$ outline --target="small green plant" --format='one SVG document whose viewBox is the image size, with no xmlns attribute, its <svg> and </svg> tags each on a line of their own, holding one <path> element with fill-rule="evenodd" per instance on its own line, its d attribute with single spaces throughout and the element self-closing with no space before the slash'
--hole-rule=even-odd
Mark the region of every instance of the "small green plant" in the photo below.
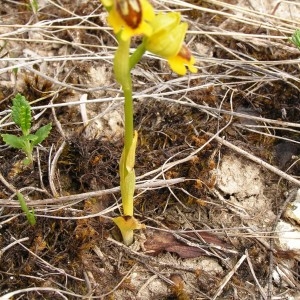
<svg viewBox="0 0 300 300">
<path fill-rule="evenodd" d="M 4 142 L 8 145 L 14 148 L 23 150 L 27 157 L 22 161 L 26 165 L 30 165 L 33 161 L 33 148 L 45 140 L 49 134 L 52 127 L 51 123 L 48 124 L 40 128 L 33 134 L 31 132 L 31 124 L 32 120 L 31 107 L 29 103 L 23 95 L 17 94 L 13 100 L 12 113 L 11 112 L 13 122 L 20 128 L 22 132 L 21 136 L 10 134 L 1 134 Z"/>
<path fill-rule="evenodd" d="M 291 40 L 291 41 L 300 51 L 300 29 L 297 29 L 293 34 L 290 40 Z"/>
<path fill-rule="evenodd" d="M 25 214 L 28 221 L 30 225 L 34 225 L 36 224 L 36 220 L 34 212 L 34 210 L 29 210 L 24 197 L 21 192 L 17 192 L 17 197 L 20 204 L 21 208 Z"/>
</svg>

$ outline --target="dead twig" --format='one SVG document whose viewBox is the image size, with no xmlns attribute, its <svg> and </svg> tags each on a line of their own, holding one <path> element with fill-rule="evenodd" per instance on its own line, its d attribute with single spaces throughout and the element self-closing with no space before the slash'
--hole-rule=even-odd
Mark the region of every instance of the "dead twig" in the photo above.
<svg viewBox="0 0 300 300">
<path fill-rule="evenodd" d="M 49 171 L 49 183 L 51 190 L 51 191 L 54 196 L 54 197 L 58 197 L 59 195 L 56 189 L 54 181 L 55 174 L 57 163 L 58 160 L 66 144 L 66 141 L 63 141 L 58 150 L 53 158 L 52 162 L 50 164 L 51 155 L 50 154 L 49 157 L 49 165 L 50 163 Z M 51 152 L 49 153 L 51 154 Z"/>
<path fill-rule="evenodd" d="M 253 269 L 253 268 L 248 252 L 247 248 L 245 252 L 245 253 L 249 267 L 252 275 L 256 283 L 256 284 L 258 287 L 262 297 L 263 297 L 264 300 L 267 300 L 267 296 L 265 292 L 261 286 L 257 278 Z"/>
<path fill-rule="evenodd" d="M 274 239 L 270 239 L 270 243 L 269 260 L 269 271 L 268 286 L 268 290 L 267 299 L 270 300 L 272 299 L 272 292 L 273 286 L 272 282 L 274 266 Z M 298 190 L 294 189 L 290 194 L 284 202 L 280 207 L 280 209 L 277 215 L 272 227 L 272 231 L 275 231 L 279 221 L 282 215 L 291 201 L 294 200 Z"/>
<path fill-rule="evenodd" d="M 35 207 L 42 206 L 40 207 L 46 206 L 52 204 L 56 205 L 60 203 L 76 202 L 84 200 L 88 198 L 99 197 L 104 195 L 116 193 L 120 191 L 120 187 L 116 187 L 109 189 L 96 191 L 73 195 L 54 198 L 51 198 L 39 200 L 28 200 L 27 204 Z M 136 183 L 136 189 L 158 188 L 162 188 L 167 186 L 184 182 L 186 178 L 176 178 L 174 179 L 164 180 L 146 181 L 142 183 Z M 19 207 L 19 202 L 11 200 L 4 199 L 0 199 L 0 206 L 15 207 Z"/>
<path fill-rule="evenodd" d="M 215 300 L 221 294 L 223 289 L 225 286 L 229 281 L 234 274 L 235 273 L 246 258 L 246 254 L 244 254 L 239 260 L 231 271 L 225 276 L 220 285 L 217 291 L 212 299 Z"/>
<path fill-rule="evenodd" d="M 21 294 L 25 294 L 29 292 L 46 292 L 55 293 L 61 296 L 62 298 L 63 299 L 68 300 L 68 299 L 64 294 L 71 296 L 76 297 L 83 299 L 85 298 L 84 295 L 80 295 L 66 291 L 54 288 L 48 287 L 34 287 L 30 288 L 22 289 L 11 292 L 8 293 L 0 297 L 0 300 L 9 300 L 16 295 Z"/>
<path fill-rule="evenodd" d="M 30 238 L 26 237 L 18 240 L 13 241 L 11 244 L 10 244 L 0 250 L 0 260 L 1 258 L 5 251 L 6 251 L 15 245 L 28 240 Z"/>
</svg>

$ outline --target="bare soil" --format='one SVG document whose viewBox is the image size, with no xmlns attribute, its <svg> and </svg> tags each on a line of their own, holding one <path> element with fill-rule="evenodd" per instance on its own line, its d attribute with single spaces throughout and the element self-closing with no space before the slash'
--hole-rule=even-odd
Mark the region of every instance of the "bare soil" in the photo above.
<svg viewBox="0 0 300 300">
<path fill-rule="evenodd" d="M 179 77 L 171 72 L 165 61 L 147 53 L 132 73 L 134 87 L 135 127 L 139 134 L 136 162 L 137 184 L 135 200 L 135 216 L 148 227 L 136 232 L 134 245 L 125 247 L 111 219 L 121 211 L 118 164 L 123 145 L 123 95 L 113 76 L 112 61 L 117 44 L 106 22 L 106 12 L 99 1 L 39 0 L 37 12 L 27 1 L 2 0 L 0 10 L 0 133 L 18 133 L 10 117 L 11 101 L 16 93 L 21 93 L 32 103 L 34 118 L 33 131 L 50 121 L 54 124 L 50 135 L 34 152 L 34 164 L 26 167 L 21 163 L 25 156 L 21 151 L 7 147 L 1 139 L 0 192 L 0 299 L 180 299 L 300 299 L 300 233 L 299 194 L 300 117 L 299 94 L 300 88 L 299 51 L 288 39 L 300 25 L 300 5 L 295 1 L 252 0 L 152 1 L 157 10 L 179 10 L 190 28 L 186 40 L 195 57 L 198 73 Z M 16 194 L 17 189 L 22 192 L 30 209 L 34 209 L 38 223 L 31 227 L 20 207 Z M 131 47 L 137 46 L 140 40 L 136 37 Z"/>
</svg>

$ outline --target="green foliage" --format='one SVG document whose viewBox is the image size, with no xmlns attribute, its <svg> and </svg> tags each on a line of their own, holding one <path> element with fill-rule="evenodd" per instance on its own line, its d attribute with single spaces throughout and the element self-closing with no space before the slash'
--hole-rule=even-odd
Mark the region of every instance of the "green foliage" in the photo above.
<svg viewBox="0 0 300 300">
<path fill-rule="evenodd" d="M 295 31 L 290 40 L 291 40 L 291 41 L 300 51 L 300 29 L 299 29 L 295 30 Z"/>
<path fill-rule="evenodd" d="M 13 68 L 12 71 L 15 77 L 16 75 L 17 77 L 18 71 L 20 69 L 16 68 Z"/>
<path fill-rule="evenodd" d="M 40 128 L 36 131 L 34 136 L 35 138 L 33 142 L 34 147 L 46 139 L 50 132 L 52 127 L 51 123 L 48 124 Z"/>
<path fill-rule="evenodd" d="M 35 13 L 37 13 L 38 9 L 38 0 L 30 0 L 30 4 L 28 5 L 29 9 L 33 11 Z"/>
<path fill-rule="evenodd" d="M 52 127 L 51 123 L 48 124 L 40 128 L 33 134 L 31 134 L 31 121 L 32 123 L 31 107 L 29 103 L 23 95 L 17 94 L 13 100 L 12 113 L 11 112 L 13 122 L 21 129 L 23 135 L 19 136 L 10 134 L 1 134 L 4 142 L 8 145 L 14 148 L 23 150 L 26 155 L 26 157 L 23 162 L 27 165 L 32 163 L 33 159 L 32 152 L 33 152 L 33 148 L 46 139 L 50 132 Z"/>
<path fill-rule="evenodd" d="M 19 201 L 21 208 L 26 215 L 27 219 L 31 226 L 36 224 L 36 219 L 35 217 L 34 210 L 29 210 L 23 195 L 19 192 L 17 192 L 17 197 Z"/>
<path fill-rule="evenodd" d="M 13 100 L 12 113 L 12 118 L 16 125 L 20 127 L 22 131 L 24 136 L 29 134 L 31 126 L 31 119 L 32 121 L 31 113 L 31 109 L 30 105 L 26 99 L 25 98 L 25 97 L 20 94 L 17 94 Z"/>
</svg>

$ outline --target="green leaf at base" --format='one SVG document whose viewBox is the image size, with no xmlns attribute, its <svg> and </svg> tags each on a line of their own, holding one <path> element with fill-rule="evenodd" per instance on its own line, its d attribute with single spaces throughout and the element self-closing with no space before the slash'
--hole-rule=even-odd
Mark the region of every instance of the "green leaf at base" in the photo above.
<svg viewBox="0 0 300 300">
<path fill-rule="evenodd" d="M 25 147 L 25 143 L 24 138 L 20 137 L 10 134 L 1 134 L 2 137 L 4 142 L 8 145 L 14 148 L 21 149 L 23 149 Z"/>
</svg>

